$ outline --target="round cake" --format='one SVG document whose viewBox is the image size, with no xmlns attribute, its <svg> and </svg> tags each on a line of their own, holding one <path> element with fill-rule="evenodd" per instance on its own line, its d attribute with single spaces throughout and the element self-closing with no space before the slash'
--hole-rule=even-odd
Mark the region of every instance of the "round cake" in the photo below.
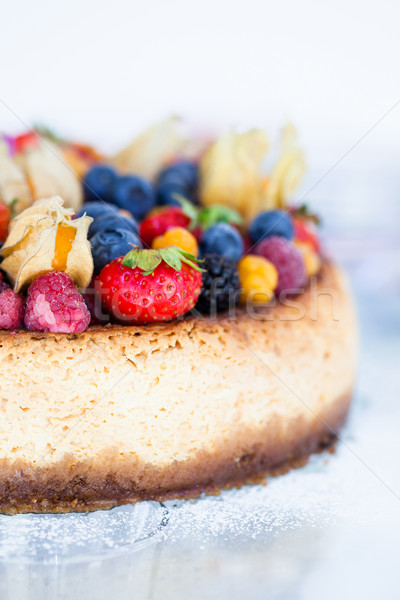
<svg viewBox="0 0 400 600">
<path fill-rule="evenodd" d="M 19 332 L 0 334 L 2 434 L 1 438 L 0 507 L 2 511 L 82 511 L 146 499 L 158 500 L 192 495 L 238 483 L 286 466 L 333 441 L 346 417 L 353 387 L 355 367 L 355 316 L 347 286 L 339 269 L 326 263 L 315 290 L 307 290 L 294 307 L 281 305 L 249 315 L 240 313 L 234 321 L 222 316 L 216 320 L 187 318 L 178 323 L 142 327 L 124 326 L 94 327 L 78 335 Z"/>
<path fill-rule="evenodd" d="M 0 277 L 0 512 L 62 512 L 101 509 L 139 501 L 189 497 L 260 479 L 298 465 L 311 453 L 328 446 L 335 438 L 348 413 L 355 373 L 357 335 L 354 308 L 344 275 L 323 253 L 309 211 L 283 207 L 283 193 L 293 180 L 293 171 L 282 180 L 282 167 L 252 191 L 244 180 L 224 198 L 225 187 L 213 178 L 220 160 L 219 140 L 204 153 L 199 167 L 185 161 L 164 170 L 153 185 L 148 179 L 122 175 L 111 197 L 90 197 L 95 186 L 99 196 L 119 163 L 117 159 L 101 166 L 99 156 L 87 169 L 82 192 L 88 202 L 81 208 L 65 209 L 60 198 L 35 201 L 27 198 L 5 230 Z M 223 141 L 222 148 L 240 146 L 240 157 L 248 150 L 249 165 L 264 138 L 255 132 Z M 137 150 L 120 154 L 119 161 L 137 157 Z M 203 208 L 195 207 L 199 193 Z M 165 199 L 175 189 L 170 205 Z M 176 198 L 184 188 L 186 199 Z M 93 299 L 98 301 L 100 312 L 95 310 Z"/>
</svg>

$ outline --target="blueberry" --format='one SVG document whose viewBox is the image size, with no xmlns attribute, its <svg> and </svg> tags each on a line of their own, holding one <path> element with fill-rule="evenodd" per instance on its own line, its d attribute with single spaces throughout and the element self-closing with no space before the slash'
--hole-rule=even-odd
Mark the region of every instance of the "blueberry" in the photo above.
<svg viewBox="0 0 400 600">
<path fill-rule="evenodd" d="M 129 211 L 139 220 L 143 219 L 146 214 L 154 207 L 156 202 L 154 189 L 151 183 L 141 177 L 131 176 L 127 176 L 119 177 L 115 183 L 113 190 L 113 201 L 118 207 Z"/>
<path fill-rule="evenodd" d="M 182 206 L 178 199 L 176 199 L 176 195 L 182 196 L 189 200 L 186 188 L 180 185 L 169 182 L 159 184 L 157 191 L 157 203 L 162 206 Z"/>
<path fill-rule="evenodd" d="M 89 237 L 90 239 L 100 231 L 121 229 L 125 229 L 133 233 L 138 234 L 138 224 L 134 218 L 124 216 L 118 213 L 110 215 L 109 214 L 103 215 L 96 219 L 94 221 L 90 226 L 89 231 Z"/>
<path fill-rule="evenodd" d="M 249 229 L 249 235 L 252 243 L 256 243 L 271 236 L 281 236 L 288 240 L 292 240 L 294 236 L 294 228 L 290 217 L 286 212 L 277 210 L 273 210 L 261 213 L 252 222 Z"/>
<path fill-rule="evenodd" d="M 201 251 L 202 255 L 207 254 L 217 254 L 228 258 L 237 262 L 243 253 L 244 248 L 242 238 L 239 232 L 232 226 L 226 223 L 217 223 L 209 228 L 204 234 L 201 243 Z"/>
<path fill-rule="evenodd" d="M 113 187 L 118 177 L 114 169 L 106 165 L 95 165 L 87 172 L 83 180 L 84 194 L 86 202 L 95 201 L 99 201 L 112 202 L 113 194 Z"/>
<path fill-rule="evenodd" d="M 91 217 L 95 219 L 106 214 L 110 215 L 118 213 L 118 208 L 112 204 L 100 201 L 94 201 L 84 204 L 80 211 L 77 213 L 76 218 L 82 217 L 86 212 L 86 215 Z"/>
<path fill-rule="evenodd" d="M 94 265 L 94 274 L 98 275 L 102 269 L 114 259 L 126 254 L 132 249 L 132 245 L 142 247 L 139 237 L 133 232 L 123 229 L 116 229 L 114 230 L 107 230 L 101 231 L 91 238 L 91 242 Z"/>
<path fill-rule="evenodd" d="M 180 205 L 179 201 L 174 198 L 174 194 L 178 194 L 183 196 L 194 203 L 197 203 L 198 177 L 198 169 L 196 165 L 187 161 L 183 161 L 165 169 L 160 174 L 157 183 L 157 202 L 161 205 Z"/>
</svg>

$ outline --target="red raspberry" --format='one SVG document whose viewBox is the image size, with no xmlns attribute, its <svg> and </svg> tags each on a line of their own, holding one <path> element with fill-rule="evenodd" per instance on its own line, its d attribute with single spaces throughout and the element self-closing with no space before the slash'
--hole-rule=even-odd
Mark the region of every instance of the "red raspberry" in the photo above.
<svg viewBox="0 0 400 600">
<path fill-rule="evenodd" d="M 303 260 L 300 253 L 291 242 L 280 236 L 271 236 L 258 243 L 253 253 L 262 256 L 274 264 L 278 271 L 279 278 L 276 293 L 277 296 L 282 292 L 299 293 L 305 285 L 307 281 L 307 277 Z"/>
<path fill-rule="evenodd" d="M 20 329 L 23 325 L 24 315 L 25 299 L 21 296 L 16 294 L 9 287 L 0 292 L 0 329 L 5 329 L 9 330 Z"/>
<path fill-rule="evenodd" d="M 25 325 L 29 330 L 62 333 L 79 333 L 86 330 L 90 322 L 90 314 L 82 296 L 78 291 L 70 277 L 65 272 L 51 271 L 40 276 L 29 286 L 25 316 Z"/>
</svg>

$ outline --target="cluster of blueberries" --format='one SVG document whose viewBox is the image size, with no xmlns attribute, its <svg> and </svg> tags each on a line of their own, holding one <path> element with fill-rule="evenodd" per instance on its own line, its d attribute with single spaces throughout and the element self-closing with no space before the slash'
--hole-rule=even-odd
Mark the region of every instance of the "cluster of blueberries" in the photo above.
<svg viewBox="0 0 400 600">
<path fill-rule="evenodd" d="M 177 196 L 182 196 L 194 204 L 198 204 L 198 169 L 195 164 L 185 161 L 173 165 L 161 171 L 154 185 L 145 179 L 134 175 L 119 176 L 112 167 L 105 165 L 96 165 L 89 170 L 84 180 L 84 188 L 85 204 L 77 215 L 79 217 L 85 214 L 93 218 L 88 234 L 92 247 L 95 275 L 99 274 L 103 267 L 117 257 L 126 254 L 134 245 L 142 247 L 138 224 L 155 206 L 181 206 Z M 201 255 L 215 254 L 237 263 L 244 252 L 244 240 L 239 231 L 232 225 L 224 222 L 211 225 L 202 235 L 200 246 Z M 281 211 L 268 211 L 257 216 L 251 224 L 248 232 L 249 242 L 254 245 L 266 236 L 279 235 L 289 240 L 293 238 L 293 227 L 291 219 Z M 124 215 L 121 210 L 129 211 L 132 216 Z"/>
<path fill-rule="evenodd" d="M 197 204 L 198 170 L 195 164 L 185 161 L 164 169 L 160 174 L 155 185 L 141 177 L 133 175 L 120 176 L 113 168 L 107 165 L 96 165 L 87 172 L 83 183 L 85 204 L 76 216 L 80 217 L 85 213 L 93 219 L 88 236 L 91 242 L 94 264 L 94 271 L 97 276 L 103 267 L 117 257 L 127 253 L 135 245 L 142 247 L 138 232 L 138 222 L 142 220 L 154 206 L 180 206 L 175 195 L 180 195 Z M 121 214 L 121 210 L 129 211 L 132 217 Z"/>
</svg>

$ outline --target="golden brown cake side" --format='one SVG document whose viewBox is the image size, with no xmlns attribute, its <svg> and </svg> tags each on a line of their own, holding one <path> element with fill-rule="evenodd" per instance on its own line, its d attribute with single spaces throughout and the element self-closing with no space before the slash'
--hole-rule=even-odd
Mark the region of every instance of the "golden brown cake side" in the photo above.
<svg viewBox="0 0 400 600">
<path fill-rule="evenodd" d="M 333 265 L 325 265 L 318 283 L 294 300 L 250 315 L 243 311 L 233 320 L 221 316 L 217 320 L 188 318 L 178 323 L 138 327 L 92 328 L 80 335 L 28 333 L 0 334 L 0 510 L 5 511 L 48 511 L 91 510 L 144 499 L 160 499 L 190 495 L 243 481 L 283 466 L 320 448 L 336 435 L 347 414 L 355 372 L 356 332 L 354 308 L 341 272 Z"/>
</svg>

